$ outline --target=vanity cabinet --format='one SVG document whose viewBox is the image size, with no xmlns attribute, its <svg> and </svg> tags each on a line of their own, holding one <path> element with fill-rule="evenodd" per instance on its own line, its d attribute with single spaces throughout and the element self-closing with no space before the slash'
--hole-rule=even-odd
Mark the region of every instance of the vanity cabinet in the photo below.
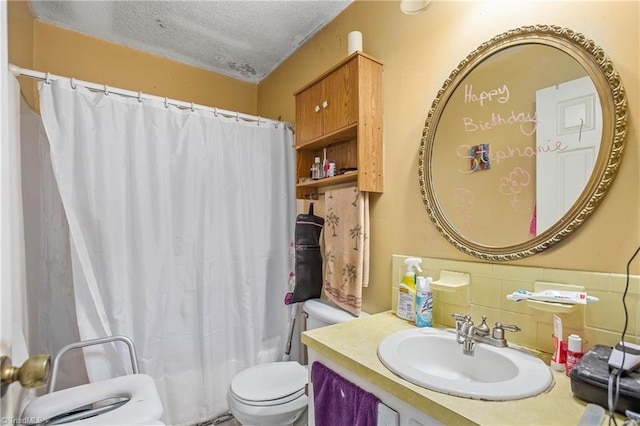
<svg viewBox="0 0 640 426">
<path fill-rule="evenodd" d="M 432 416 L 418 409 L 407 402 L 395 396 L 376 385 L 364 379 L 331 359 L 308 347 L 308 371 L 309 369 L 308 380 L 309 401 L 308 410 L 308 425 L 315 425 L 315 414 L 313 384 L 311 377 L 311 369 L 314 362 L 319 362 L 339 375 L 367 392 L 371 393 L 379 399 L 378 410 L 377 426 L 399 426 L 403 425 L 422 426 L 443 426 L 444 424 Z"/>
<path fill-rule="evenodd" d="M 355 52 L 295 93 L 296 107 L 296 160 L 297 198 L 303 198 L 319 192 L 319 188 L 347 182 L 356 182 L 359 190 L 371 192 L 382 192 L 383 188 L 382 100 L 382 63 L 375 59 L 361 52 Z M 355 169 L 346 173 L 314 181 L 310 180 L 310 170 L 315 157 L 323 158 L 323 148 L 327 148 L 327 158 L 336 161 L 336 174 L 341 169 Z"/>
</svg>

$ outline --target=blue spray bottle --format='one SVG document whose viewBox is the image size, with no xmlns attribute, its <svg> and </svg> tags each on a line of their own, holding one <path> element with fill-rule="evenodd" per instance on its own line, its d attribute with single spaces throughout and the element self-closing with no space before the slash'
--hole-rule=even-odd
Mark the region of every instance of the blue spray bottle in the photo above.
<svg viewBox="0 0 640 426">
<path fill-rule="evenodd" d="M 428 277 L 416 276 L 416 327 L 433 327 L 433 296 L 431 286 L 432 278 Z"/>
</svg>

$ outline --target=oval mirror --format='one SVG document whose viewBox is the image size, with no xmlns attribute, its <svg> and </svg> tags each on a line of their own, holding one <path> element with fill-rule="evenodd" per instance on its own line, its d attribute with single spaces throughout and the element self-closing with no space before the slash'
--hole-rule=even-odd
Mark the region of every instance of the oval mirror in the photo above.
<svg viewBox="0 0 640 426">
<path fill-rule="evenodd" d="M 461 251 L 479 258 L 495 261 L 523 258 L 544 250 L 565 238 L 584 223 L 604 197 L 617 171 L 625 142 L 627 109 L 625 92 L 618 74 L 602 49 L 583 35 L 557 26 L 538 25 L 518 28 L 496 36 L 473 51 L 453 70 L 435 99 L 427 117 L 420 148 L 419 172 L 422 197 L 431 220 L 446 239 Z"/>
</svg>

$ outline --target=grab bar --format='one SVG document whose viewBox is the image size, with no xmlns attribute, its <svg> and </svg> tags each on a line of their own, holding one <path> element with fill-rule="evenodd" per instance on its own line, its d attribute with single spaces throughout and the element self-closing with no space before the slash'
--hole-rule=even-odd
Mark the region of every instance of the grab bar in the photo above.
<svg viewBox="0 0 640 426">
<path fill-rule="evenodd" d="M 70 344 L 62 348 L 55 357 L 53 363 L 51 375 L 47 388 L 47 393 L 52 392 L 55 388 L 55 384 L 57 377 L 58 364 L 62 356 L 63 355 L 70 350 L 89 346 L 96 345 L 118 341 L 122 341 L 128 346 L 133 374 L 139 374 L 139 369 L 135 349 L 132 341 L 125 336 L 110 336 L 108 337 L 100 338 L 88 340 Z"/>
</svg>

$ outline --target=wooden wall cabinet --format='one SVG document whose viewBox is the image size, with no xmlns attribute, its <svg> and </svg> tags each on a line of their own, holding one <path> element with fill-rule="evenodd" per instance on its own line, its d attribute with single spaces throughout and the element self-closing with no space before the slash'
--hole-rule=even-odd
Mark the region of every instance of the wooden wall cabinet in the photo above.
<svg viewBox="0 0 640 426">
<path fill-rule="evenodd" d="M 297 198 L 304 198 L 319 192 L 322 187 L 356 181 L 359 191 L 383 192 L 382 93 L 382 63 L 375 59 L 361 52 L 356 52 L 296 92 L 296 158 Z M 306 178 L 310 178 L 310 169 L 316 156 L 323 159 L 323 148 L 327 148 L 327 158 L 335 160 L 337 170 L 356 167 L 357 171 L 322 179 L 301 181 Z"/>
</svg>

